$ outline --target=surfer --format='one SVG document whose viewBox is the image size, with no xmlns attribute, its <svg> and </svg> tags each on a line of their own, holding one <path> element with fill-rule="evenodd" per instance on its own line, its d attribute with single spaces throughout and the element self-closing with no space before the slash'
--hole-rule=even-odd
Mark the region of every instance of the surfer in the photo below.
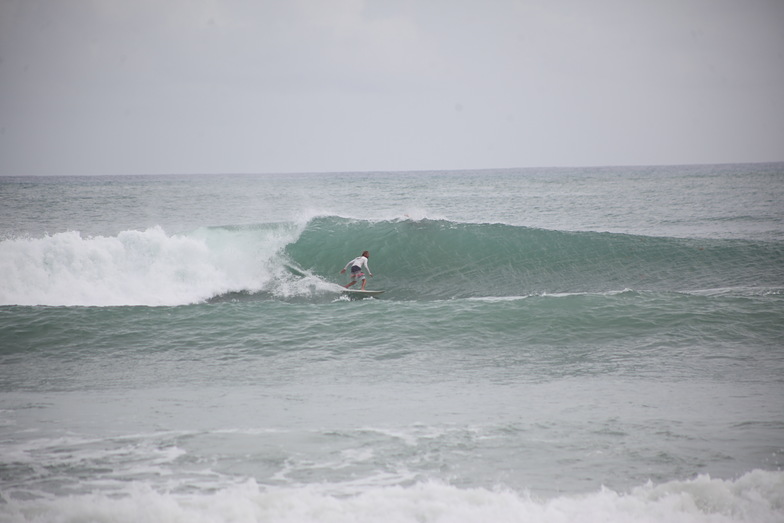
<svg viewBox="0 0 784 523">
<path fill-rule="evenodd" d="M 369 252 L 364 250 L 360 256 L 355 258 L 348 262 L 344 268 L 339 273 L 344 274 L 350 266 L 351 281 L 343 287 L 348 288 L 354 285 L 357 281 L 361 280 L 361 290 L 365 290 L 366 282 L 366 278 L 362 270 L 363 265 L 371 277 L 373 276 L 368 265 Z"/>
</svg>

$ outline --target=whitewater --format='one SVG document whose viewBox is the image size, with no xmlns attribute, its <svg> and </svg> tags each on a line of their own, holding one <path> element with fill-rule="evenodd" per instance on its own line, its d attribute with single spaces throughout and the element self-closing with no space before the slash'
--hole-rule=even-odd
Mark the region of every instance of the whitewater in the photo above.
<svg viewBox="0 0 784 523">
<path fill-rule="evenodd" d="M 784 164 L 764 164 L 265 175 L 0 178 L 0 522 L 287 521 L 547 522 L 586 521 L 783 522 L 784 513 Z M 355 301 L 341 293 L 341 267 L 364 250 L 371 251 L 368 287 L 387 291 L 380 297 Z"/>
</svg>

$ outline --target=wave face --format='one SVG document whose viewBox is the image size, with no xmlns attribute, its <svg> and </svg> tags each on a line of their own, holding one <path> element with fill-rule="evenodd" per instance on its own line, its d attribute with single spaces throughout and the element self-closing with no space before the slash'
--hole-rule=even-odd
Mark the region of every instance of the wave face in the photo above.
<svg viewBox="0 0 784 523">
<path fill-rule="evenodd" d="M 637 289 L 686 291 L 735 287 L 781 288 L 784 283 L 784 250 L 776 244 L 735 240 L 701 240 L 662 238 L 594 232 L 562 232 L 499 224 L 471 224 L 439 220 L 367 222 L 328 217 L 312 220 L 296 241 L 286 247 L 286 253 L 295 264 L 326 278 L 363 250 L 371 250 L 370 268 L 379 276 L 373 285 L 395 290 L 394 296 L 408 298 L 449 298 L 523 295 L 545 293 L 604 292 L 629 288 Z"/>
<path fill-rule="evenodd" d="M 738 240 L 675 239 L 611 233 L 554 231 L 501 224 L 479 224 L 434 220 L 358 221 L 334 216 L 310 219 L 305 226 L 289 223 L 201 228 L 188 234 L 169 235 L 158 226 L 144 231 L 124 231 L 115 236 L 84 237 L 75 231 L 37 238 L 5 239 L 0 246 L 0 305 L 173 305 L 195 303 L 235 294 L 288 299 L 334 294 L 336 284 L 346 281 L 338 273 L 348 260 L 365 250 L 371 251 L 370 267 L 376 276 L 369 286 L 388 290 L 387 299 L 430 299 L 521 296 L 546 293 L 610 292 L 624 289 L 682 291 L 742 288 L 765 292 L 784 288 L 784 250 L 779 243 Z"/>
</svg>

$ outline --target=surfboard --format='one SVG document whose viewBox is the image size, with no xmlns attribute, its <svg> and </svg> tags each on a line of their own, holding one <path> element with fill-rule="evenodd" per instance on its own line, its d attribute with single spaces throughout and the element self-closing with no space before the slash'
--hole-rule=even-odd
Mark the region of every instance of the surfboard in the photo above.
<svg viewBox="0 0 784 523">
<path fill-rule="evenodd" d="M 363 290 L 343 289 L 343 293 L 350 296 L 359 297 L 369 297 L 376 296 L 382 294 L 385 290 Z"/>
</svg>

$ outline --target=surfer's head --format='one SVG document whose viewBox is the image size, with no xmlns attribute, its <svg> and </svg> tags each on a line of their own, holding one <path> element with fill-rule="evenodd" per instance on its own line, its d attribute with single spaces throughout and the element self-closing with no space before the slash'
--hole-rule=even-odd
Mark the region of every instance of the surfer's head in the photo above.
<svg viewBox="0 0 784 523">
<path fill-rule="evenodd" d="M 363 251 L 362 254 L 362 256 L 367 257 L 365 258 L 369 257 L 369 251 Z"/>
</svg>

